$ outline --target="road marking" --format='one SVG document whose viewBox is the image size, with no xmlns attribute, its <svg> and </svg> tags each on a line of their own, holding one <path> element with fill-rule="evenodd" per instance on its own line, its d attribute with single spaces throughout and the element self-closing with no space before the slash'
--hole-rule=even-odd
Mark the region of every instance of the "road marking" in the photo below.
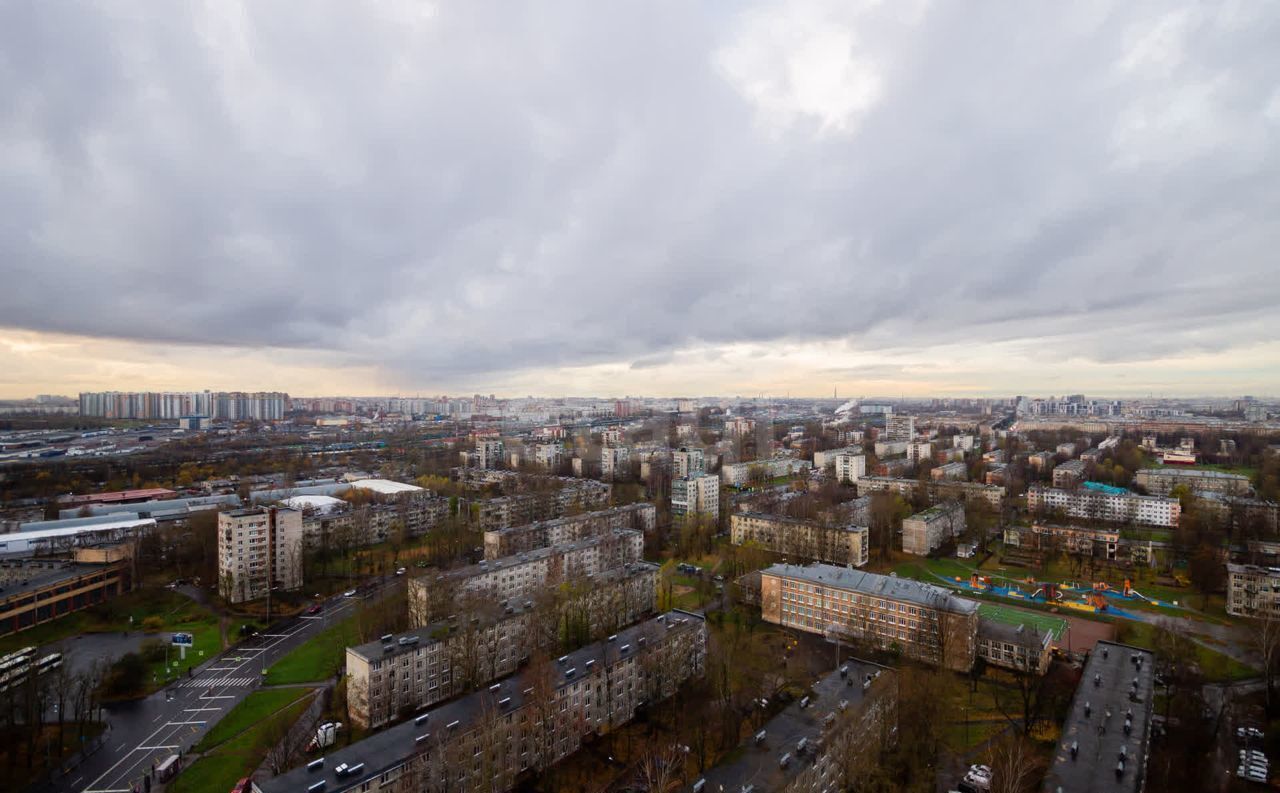
<svg viewBox="0 0 1280 793">
<path fill-rule="evenodd" d="M 134 751 L 145 752 L 151 752 L 157 749 L 176 749 L 179 747 L 175 746 L 140 746 Z"/>
<path fill-rule="evenodd" d="M 290 638 L 293 634 L 263 634 L 262 636 L 265 638 Z"/>
<path fill-rule="evenodd" d="M 170 721 L 166 723 L 166 726 L 196 725 L 203 725 L 208 722 L 201 720 L 192 720 L 190 721 Z M 146 748 L 144 747 L 139 747 L 139 750 Z"/>
<path fill-rule="evenodd" d="M 236 699 L 236 697 L 232 695 L 210 695 L 206 696 L 201 696 L 200 699 L 203 700 L 234 699 Z"/>
<path fill-rule="evenodd" d="M 209 707 L 207 708 L 198 708 L 184 709 L 184 712 L 197 712 L 214 711 L 218 711 L 222 709 L 219 707 Z"/>
<path fill-rule="evenodd" d="M 79 784 L 84 778 L 82 775 L 81 777 L 79 777 L 71 783 L 73 787 Z"/>
</svg>

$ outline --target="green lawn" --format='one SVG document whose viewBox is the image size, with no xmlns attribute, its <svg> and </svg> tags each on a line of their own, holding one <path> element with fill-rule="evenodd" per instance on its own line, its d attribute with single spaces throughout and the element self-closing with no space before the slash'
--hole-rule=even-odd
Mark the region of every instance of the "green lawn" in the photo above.
<svg viewBox="0 0 1280 793">
<path fill-rule="evenodd" d="M 1259 675 L 1258 671 L 1222 653 L 1196 643 L 1196 661 L 1205 677 L 1210 680 L 1234 680 L 1251 678 Z M 1126 620 L 1118 621 L 1117 641 L 1149 649 L 1154 649 L 1155 626 L 1147 623 Z"/>
<path fill-rule="evenodd" d="M 149 664 L 150 672 L 149 680 L 154 679 L 158 684 L 174 678 L 186 676 L 188 667 L 195 667 L 217 654 L 223 649 L 219 627 L 219 620 L 215 617 L 211 616 L 205 619 L 194 621 L 173 623 L 166 626 L 166 631 L 153 635 L 168 643 L 173 632 L 187 632 L 193 635 L 194 645 L 187 648 L 185 661 L 180 658 L 180 649 L 171 645 L 167 658 L 169 666 L 166 670 L 166 660 L 162 658 Z"/>
<path fill-rule="evenodd" d="M 208 732 L 195 747 L 196 752 L 204 753 L 233 737 L 255 724 L 263 721 L 278 711 L 310 693 L 310 689 L 300 688 L 258 689 L 237 705 Z"/>
<path fill-rule="evenodd" d="M 308 705 L 308 699 L 303 697 L 276 715 L 259 721 L 240 734 L 226 740 L 183 771 L 166 789 L 170 793 L 225 793 L 239 780 L 251 774 L 262 762 L 270 748 L 279 740 L 285 730 L 295 722 Z"/>
<path fill-rule="evenodd" d="M 993 621 L 1013 625 L 1030 625 L 1042 633 L 1049 632 L 1056 641 L 1068 627 L 1067 621 L 1051 615 L 1037 613 L 990 603 L 980 603 L 979 608 L 979 615 Z"/>
<path fill-rule="evenodd" d="M 28 646 L 38 646 L 53 643 L 84 633 L 141 630 L 143 621 L 149 617 L 160 617 L 163 632 L 182 630 L 181 625 L 197 624 L 212 619 L 216 627 L 216 617 L 210 610 L 181 594 L 163 588 L 142 588 L 123 595 L 107 602 L 57 619 L 0 639 L 0 655 Z"/>
<path fill-rule="evenodd" d="M 344 663 L 346 648 L 359 643 L 356 617 L 350 617 L 330 626 L 302 645 L 296 648 L 268 669 L 265 681 L 267 685 L 317 682 L 333 676 Z"/>
</svg>

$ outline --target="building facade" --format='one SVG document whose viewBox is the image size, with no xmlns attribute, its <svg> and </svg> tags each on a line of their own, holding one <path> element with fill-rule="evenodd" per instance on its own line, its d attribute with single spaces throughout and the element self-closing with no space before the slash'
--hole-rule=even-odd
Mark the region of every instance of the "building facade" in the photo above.
<svg viewBox="0 0 1280 793">
<path fill-rule="evenodd" d="M 264 597 L 273 587 L 288 591 L 300 588 L 303 582 L 303 539 L 302 514 L 299 510 L 277 507 L 260 507 L 218 513 L 219 593 L 230 603 L 240 603 Z"/>
<path fill-rule="evenodd" d="M 644 539 L 641 531 L 615 530 L 585 540 L 544 548 L 439 573 L 409 579 L 408 594 L 411 621 L 417 625 L 425 625 L 437 618 L 440 610 L 459 597 L 485 597 L 495 600 L 523 599 L 545 586 L 576 578 L 594 576 L 642 559 Z"/>
<path fill-rule="evenodd" d="M 1167 496 L 1176 486 L 1183 485 L 1193 492 L 1213 493 L 1228 496 L 1241 496 L 1248 495 L 1252 489 L 1249 478 L 1242 475 L 1213 470 L 1167 468 L 1141 469 L 1135 474 L 1135 485 L 1140 486 L 1153 495 Z"/>
<path fill-rule="evenodd" d="M 704 449 L 683 447 L 672 453 L 673 478 L 679 479 L 706 473 L 706 462 Z"/>
<path fill-rule="evenodd" d="M 1040 675 L 1047 673 L 1051 661 L 1052 647 L 1052 637 L 1048 632 L 1036 630 L 1034 626 L 1010 624 L 979 617 L 977 637 L 977 657 L 995 666 Z"/>
<path fill-rule="evenodd" d="M 866 474 L 866 459 L 864 454 L 841 453 L 835 457 L 835 471 L 838 482 L 845 484 L 855 484 Z"/>
<path fill-rule="evenodd" d="M 1028 509 L 1033 513 L 1059 510 L 1071 517 L 1092 519 L 1116 523 L 1129 523 L 1168 527 L 1178 526 L 1182 507 L 1177 499 L 1153 496 L 1145 496 L 1127 492 L 1116 493 L 1085 488 L 1070 490 L 1054 488 L 1032 487 L 1027 492 Z"/>
<path fill-rule="evenodd" d="M 966 529 L 964 504 L 958 502 L 943 502 L 903 520 L 902 527 L 902 548 L 904 553 L 919 555 L 926 555 L 962 534 Z"/>
<path fill-rule="evenodd" d="M 603 479 L 610 481 L 628 476 L 630 472 L 631 449 L 626 446 L 606 446 L 601 449 L 601 475 Z"/>
<path fill-rule="evenodd" d="M 706 633 L 704 617 L 689 612 L 671 611 L 551 662 L 534 666 L 481 690 L 439 706 L 402 723 L 330 753 L 326 758 L 272 778 L 252 781 L 254 793 L 285 793 L 323 789 L 331 793 L 378 790 L 387 793 L 417 793 L 439 791 L 500 793 L 513 788 L 578 750 L 589 736 L 605 734 L 633 719 L 639 707 L 671 698 L 685 681 L 705 675 Z"/>
<path fill-rule="evenodd" d="M 946 589 L 915 581 L 822 564 L 805 566 L 775 565 L 761 572 L 761 610 L 764 621 L 822 635 L 867 642 L 880 649 L 899 652 L 910 658 L 959 671 L 971 670 L 975 659 L 978 610 L 977 603 L 958 597 Z"/>
<path fill-rule="evenodd" d="M 1252 565 L 1228 564 L 1227 603 L 1227 612 L 1233 616 L 1280 618 L 1280 568 Z"/>
<path fill-rule="evenodd" d="M 18 559 L 0 562 L 0 636 L 28 629 L 73 612 L 102 603 L 128 590 L 131 585 L 131 565 L 126 557 L 102 563 L 78 563 L 62 559 Z"/>
<path fill-rule="evenodd" d="M 681 522 L 691 515 L 702 515 L 714 520 L 719 519 L 720 507 L 720 477 L 712 474 L 703 474 L 672 480 L 671 510 L 673 519 Z"/>
<path fill-rule="evenodd" d="M 621 529 L 649 532 L 656 527 L 656 509 L 653 504 L 641 502 L 567 517 L 492 530 L 484 532 L 484 558 L 489 561 L 544 547 L 558 545 Z"/>
<path fill-rule="evenodd" d="M 810 467 L 809 461 L 786 457 L 776 457 L 765 460 L 727 464 L 721 467 L 720 478 L 724 485 L 739 487 L 750 483 L 753 473 L 758 471 L 765 480 L 802 473 Z"/>
<path fill-rule="evenodd" d="M 844 525 L 826 526 L 816 522 L 757 512 L 737 512 L 730 516 L 731 542 L 736 545 L 754 542 L 764 549 L 784 556 L 788 559 L 808 560 L 860 567 L 868 562 L 869 530 L 866 526 Z"/>
</svg>

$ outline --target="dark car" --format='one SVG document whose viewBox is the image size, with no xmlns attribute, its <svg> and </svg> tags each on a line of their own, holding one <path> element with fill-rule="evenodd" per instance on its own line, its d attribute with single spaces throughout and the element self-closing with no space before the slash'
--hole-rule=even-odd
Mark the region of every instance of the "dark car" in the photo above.
<svg viewBox="0 0 1280 793">
<path fill-rule="evenodd" d="M 319 614 L 323 608 L 320 604 L 316 604 L 307 609 L 306 613 L 310 615 Z"/>
</svg>

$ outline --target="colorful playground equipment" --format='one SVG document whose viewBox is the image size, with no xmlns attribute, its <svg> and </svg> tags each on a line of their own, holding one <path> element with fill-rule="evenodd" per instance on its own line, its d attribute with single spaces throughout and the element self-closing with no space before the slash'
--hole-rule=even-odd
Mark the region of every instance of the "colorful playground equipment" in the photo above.
<svg viewBox="0 0 1280 793">
<path fill-rule="evenodd" d="M 981 575 L 975 571 L 966 579 L 959 576 L 948 577 L 959 587 L 1016 600 L 1039 601 L 1056 606 L 1093 613 L 1105 611 L 1121 616 L 1138 617 L 1119 607 L 1122 600 L 1140 600 L 1157 605 L 1174 608 L 1178 608 L 1178 603 L 1161 601 L 1142 594 L 1132 587 L 1132 580 L 1125 578 L 1121 587 L 1114 587 L 1106 581 L 1083 582 L 1039 582 L 1033 577 L 1017 580 Z"/>
</svg>

